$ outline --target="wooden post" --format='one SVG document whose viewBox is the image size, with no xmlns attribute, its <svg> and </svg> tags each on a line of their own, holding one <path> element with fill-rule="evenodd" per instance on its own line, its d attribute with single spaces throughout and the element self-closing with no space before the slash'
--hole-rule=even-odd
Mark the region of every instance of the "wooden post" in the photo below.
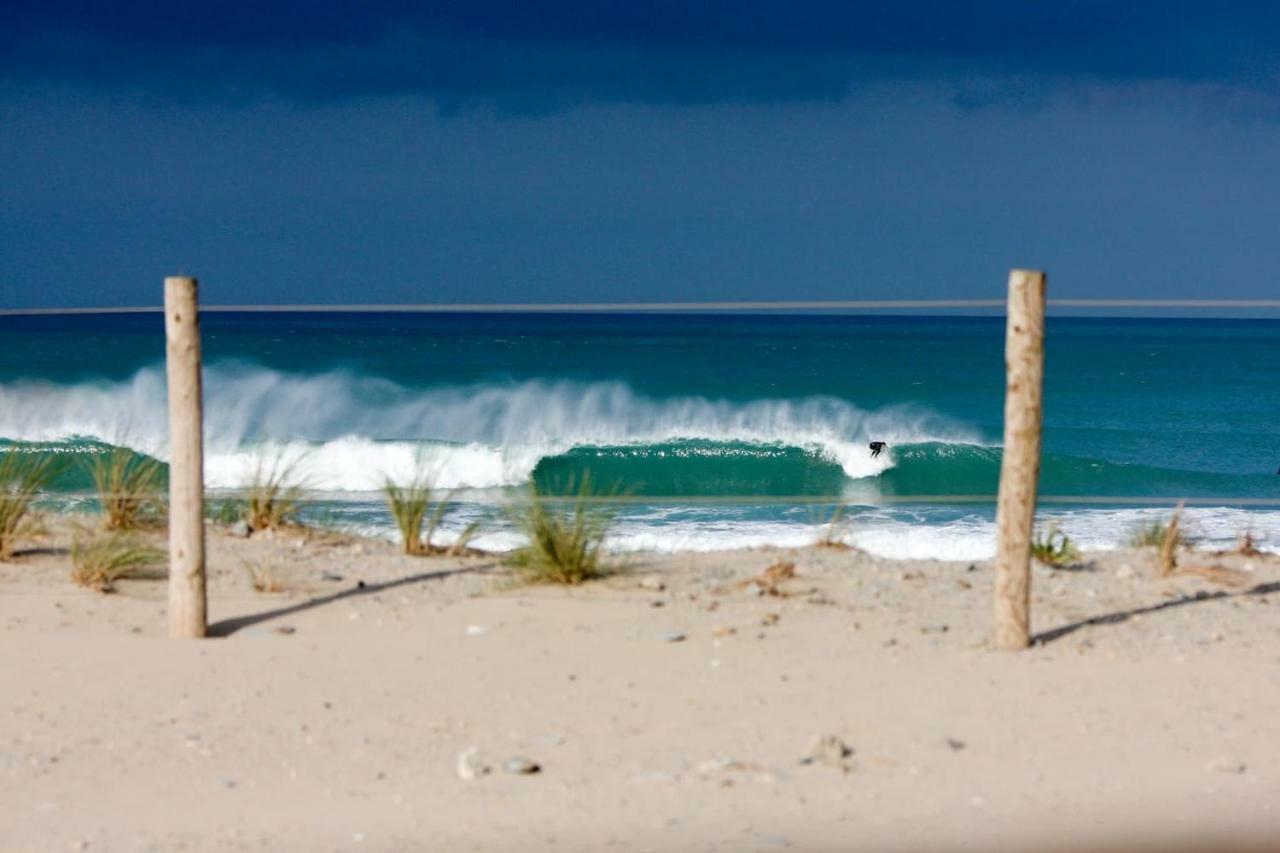
<svg viewBox="0 0 1280 853">
<path fill-rule="evenodd" d="M 203 497 L 202 402 L 201 358 L 196 278 L 168 277 L 165 281 L 165 313 L 168 398 L 170 428 L 169 505 L 169 636 L 176 638 L 204 638 L 207 629 Z"/>
<path fill-rule="evenodd" d="M 1030 557 L 1040 464 L 1043 414 L 1044 329 L 1046 276 L 1043 272 L 1017 269 L 1010 272 L 1006 332 L 1006 392 L 1004 422 L 1004 441 L 997 510 L 997 546 L 995 590 L 996 646 L 1001 649 L 1025 649 L 1030 643 Z"/>
</svg>

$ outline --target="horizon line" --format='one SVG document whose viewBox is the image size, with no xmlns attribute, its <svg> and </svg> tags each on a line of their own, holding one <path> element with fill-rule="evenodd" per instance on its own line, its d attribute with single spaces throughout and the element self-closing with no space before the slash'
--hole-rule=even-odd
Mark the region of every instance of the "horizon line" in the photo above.
<svg viewBox="0 0 1280 853">
<path fill-rule="evenodd" d="M 686 312 L 878 310 L 943 308 L 948 309 L 990 309 L 1007 307 L 1004 299 L 942 299 L 938 300 L 824 300 L 802 301 L 751 301 L 568 303 L 396 303 L 374 304 L 219 304 L 200 305 L 199 311 L 209 313 L 603 313 L 682 313 Z M 1280 309 L 1280 299 L 1128 299 L 1050 298 L 1046 302 L 1048 308 L 1193 309 L 1197 308 L 1234 309 Z M 111 306 L 107 307 L 11 308 L 0 309 L 0 316 L 35 316 L 163 313 L 164 306 Z"/>
</svg>

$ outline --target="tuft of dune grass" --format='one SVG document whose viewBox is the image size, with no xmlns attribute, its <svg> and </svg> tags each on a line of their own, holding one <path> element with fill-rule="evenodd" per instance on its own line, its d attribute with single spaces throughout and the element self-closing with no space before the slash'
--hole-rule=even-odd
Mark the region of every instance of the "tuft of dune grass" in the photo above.
<svg viewBox="0 0 1280 853">
<path fill-rule="evenodd" d="M 15 444 L 3 449 L 0 453 L 0 561 L 12 558 L 16 542 L 33 501 L 56 473 L 55 462 L 50 454 L 27 452 L 26 446 Z"/>
<path fill-rule="evenodd" d="M 1047 566 L 1058 568 L 1075 564 L 1080 560 L 1080 552 L 1071 539 L 1055 526 L 1050 526 L 1046 531 L 1037 534 L 1033 539 L 1031 545 L 1031 554 L 1033 558 Z"/>
<path fill-rule="evenodd" d="M 847 514 L 848 509 L 846 504 L 837 504 L 825 524 L 817 539 L 815 546 L 819 548 L 838 550 L 854 550 L 847 540 L 852 530 L 852 523 Z"/>
<path fill-rule="evenodd" d="M 95 588 L 103 592 L 113 592 L 117 581 L 125 579 L 156 579 L 164 576 L 165 572 L 161 567 L 166 557 L 165 552 L 128 533 L 111 532 L 80 536 L 74 539 L 71 550 L 72 568 L 71 578 L 78 585 Z"/>
<path fill-rule="evenodd" d="M 157 460 L 137 453 L 125 447 L 116 446 L 106 453 L 96 455 L 87 463 L 103 512 L 103 527 L 108 530 L 132 530 L 156 521 L 163 515 L 163 465 Z"/>
<path fill-rule="evenodd" d="M 614 573 L 618 567 L 607 562 L 604 543 L 615 518 L 615 510 L 593 500 L 589 479 L 584 477 L 581 486 L 571 498 L 548 495 L 535 484 L 530 486 L 525 500 L 515 505 L 511 513 L 517 525 L 528 539 L 528 544 L 512 554 L 510 560 L 520 578 L 526 582 L 576 585 Z"/>
<path fill-rule="evenodd" d="M 242 561 L 242 565 L 245 570 L 253 589 L 257 592 L 266 594 L 279 593 L 286 591 L 289 587 L 285 574 L 280 568 L 274 565 L 258 561 Z"/>
<path fill-rule="evenodd" d="M 1184 506 L 1180 502 L 1175 509 L 1167 526 L 1160 544 L 1157 568 L 1158 576 L 1167 577 L 1174 573 L 1177 563 L 1177 549 L 1186 542 L 1181 529 L 1181 514 Z"/>
<path fill-rule="evenodd" d="M 1181 547 L 1189 542 L 1186 536 L 1174 522 L 1155 521 L 1141 526 L 1134 530 L 1129 540 L 1129 546 L 1136 548 L 1152 547 L 1163 548 L 1172 535 L 1172 541 L 1173 547 Z M 1174 519 L 1178 518 L 1175 513 Z"/>
<path fill-rule="evenodd" d="M 467 526 L 452 545 L 447 547 L 435 546 L 432 541 L 438 528 L 455 503 L 452 499 L 455 492 L 451 490 L 441 495 L 433 488 L 433 477 L 421 468 L 408 483 L 401 484 L 388 477 L 383 488 L 388 507 L 400 534 L 404 553 L 410 555 L 448 554 L 453 555 L 466 553 L 470 542 L 480 530 L 480 523 L 476 521 Z"/>
<path fill-rule="evenodd" d="M 299 523 L 300 503 L 305 486 L 296 472 L 301 457 L 288 459 L 284 450 L 275 453 L 263 452 L 257 455 L 253 472 L 243 487 L 243 502 L 240 506 L 243 520 L 254 530 L 275 530 Z"/>
</svg>

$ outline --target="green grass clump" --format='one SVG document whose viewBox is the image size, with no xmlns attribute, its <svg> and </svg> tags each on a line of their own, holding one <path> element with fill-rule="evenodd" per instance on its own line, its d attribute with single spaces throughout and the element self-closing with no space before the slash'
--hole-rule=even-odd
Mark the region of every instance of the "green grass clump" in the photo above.
<svg viewBox="0 0 1280 853">
<path fill-rule="evenodd" d="M 514 520 L 530 542 L 513 554 L 511 560 L 523 580 L 533 583 L 549 583 L 576 585 L 611 574 L 617 568 L 606 563 L 604 541 L 615 518 L 615 510 L 594 501 L 588 480 L 584 478 L 582 485 L 573 497 L 566 498 L 549 495 L 536 484 L 531 485 L 526 500 L 513 508 Z"/>
<path fill-rule="evenodd" d="M 1142 525 L 1135 529 L 1129 540 L 1130 546 L 1136 548 L 1152 547 L 1164 549 L 1171 532 L 1173 537 L 1172 548 L 1176 549 L 1187 544 L 1188 540 L 1178 525 L 1158 521 Z"/>
<path fill-rule="evenodd" d="M 298 525 L 300 518 L 300 503 L 304 487 L 296 472 L 300 458 L 288 459 L 283 451 L 274 454 L 264 453 L 258 455 L 253 473 L 243 488 L 244 496 L 240 505 L 243 519 L 254 530 L 276 530 L 284 527 Z"/>
<path fill-rule="evenodd" d="M 1051 526 L 1048 530 L 1034 537 L 1031 546 L 1032 557 L 1044 564 L 1051 567 L 1061 567 L 1071 565 L 1079 561 L 1080 553 L 1070 538 L 1063 533 L 1055 526 Z"/>
<path fill-rule="evenodd" d="M 456 541 L 448 547 L 435 546 L 432 542 L 436 531 L 454 504 L 452 490 L 433 500 L 436 494 L 429 475 L 420 472 L 408 484 L 399 484 L 388 477 L 383 489 L 391 514 L 400 532 L 404 553 L 418 556 L 438 553 L 455 554 L 465 553 L 469 543 L 479 531 L 479 522 L 473 522 L 464 529 Z"/>
<path fill-rule="evenodd" d="M 210 520 L 223 525 L 229 526 L 247 518 L 247 503 L 243 498 L 231 497 L 225 497 L 214 501 L 206 501 L 205 510 L 205 516 Z"/>
<path fill-rule="evenodd" d="M 27 452 L 23 445 L 14 444 L 0 451 L 0 560 L 9 560 L 13 555 L 14 547 L 24 521 L 36 496 L 49 482 L 56 472 L 53 457 L 48 454 Z"/>
<path fill-rule="evenodd" d="M 79 585 L 98 589 L 103 592 L 114 592 L 116 582 L 123 579 L 156 579 L 164 576 L 164 570 L 156 568 L 167 558 L 165 552 L 128 533 L 107 533 L 78 537 L 73 541 L 71 553 L 72 563 L 72 580 Z"/>
<path fill-rule="evenodd" d="M 95 455 L 89 462 L 89 470 L 104 514 L 103 525 L 106 530 L 132 530 L 158 521 L 163 513 L 164 469 L 158 460 L 137 453 L 125 447 L 112 447 L 110 451 Z"/>
</svg>

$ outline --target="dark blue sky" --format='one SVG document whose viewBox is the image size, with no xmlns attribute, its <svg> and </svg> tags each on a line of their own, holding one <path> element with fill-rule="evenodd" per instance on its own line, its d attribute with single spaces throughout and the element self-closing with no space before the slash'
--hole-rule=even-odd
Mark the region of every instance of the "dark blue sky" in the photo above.
<svg viewBox="0 0 1280 853">
<path fill-rule="evenodd" d="M 722 2 L 186 3 L 0 2 L 0 307 L 155 304 L 163 275 L 180 269 L 201 276 L 208 302 L 341 302 L 940 297 L 999 295 L 1008 266 L 1045 266 L 1057 296 L 1276 296 L 1272 272 L 1280 263 L 1280 4 L 1160 2 Z"/>
</svg>

